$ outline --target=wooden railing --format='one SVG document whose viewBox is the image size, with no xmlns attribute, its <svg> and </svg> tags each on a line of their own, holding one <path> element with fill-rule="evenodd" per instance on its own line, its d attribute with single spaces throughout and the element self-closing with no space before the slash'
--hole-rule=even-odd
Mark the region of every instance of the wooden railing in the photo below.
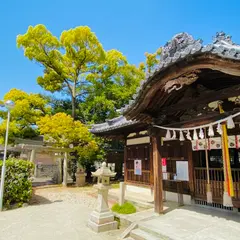
<svg viewBox="0 0 240 240">
<path fill-rule="evenodd" d="M 211 188 L 212 192 L 213 198 L 217 199 L 221 199 L 223 195 L 224 187 L 224 173 L 222 168 L 210 168 L 209 171 Z M 206 196 L 207 173 L 207 172 L 206 168 L 195 168 L 194 174 L 195 174 L 194 178 L 195 190 L 195 196 L 204 197 Z M 233 198 L 240 201 L 240 169 L 232 169 L 232 174 L 235 197 Z"/>
<path fill-rule="evenodd" d="M 142 175 L 135 175 L 134 173 L 134 169 L 127 169 L 127 182 L 133 183 L 135 184 L 150 185 L 150 170 L 142 170 Z"/>
<path fill-rule="evenodd" d="M 183 181 L 167 180 L 163 180 L 163 190 L 165 191 L 184 194 L 190 195 L 190 193 L 189 182 L 187 181 Z"/>
</svg>

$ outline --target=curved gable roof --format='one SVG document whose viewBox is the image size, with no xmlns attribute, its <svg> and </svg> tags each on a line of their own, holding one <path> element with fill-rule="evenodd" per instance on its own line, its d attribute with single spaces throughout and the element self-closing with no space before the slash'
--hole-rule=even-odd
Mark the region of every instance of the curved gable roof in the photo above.
<svg viewBox="0 0 240 240">
<path fill-rule="evenodd" d="M 227 35 L 223 32 L 218 32 L 214 38 L 212 43 L 207 45 L 203 45 L 201 39 L 196 40 L 190 35 L 186 33 L 181 33 L 177 34 L 169 41 L 165 45 L 162 50 L 161 60 L 160 63 L 152 73 L 146 74 L 146 78 L 140 84 L 135 93 L 132 98 L 127 105 L 120 109 L 122 115 L 118 117 L 111 120 L 107 120 L 105 123 L 92 125 L 91 133 L 102 133 L 111 131 L 140 123 L 139 121 L 135 121 L 134 114 L 130 113 L 136 110 L 146 94 L 149 92 L 154 81 L 161 81 L 161 77 L 156 78 L 157 75 L 159 75 L 167 70 L 172 66 L 177 65 L 181 62 L 188 60 L 188 63 L 196 57 L 205 55 L 206 56 L 210 56 L 217 57 L 221 59 L 229 60 L 240 63 L 240 45 L 234 44 L 231 39 L 231 36 Z M 175 81 L 170 79 L 165 85 L 165 91 L 169 92 L 176 88 L 173 83 L 171 83 Z M 196 80 L 194 71 L 187 76 L 194 81 Z M 203 58 L 199 60 L 204 64 L 205 59 Z M 237 74 L 240 73 L 240 67 L 238 66 Z M 192 84 L 191 79 L 190 82 L 185 82 L 185 84 Z"/>
<path fill-rule="evenodd" d="M 151 87 L 152 80 L 158 75 L 166 70 L 175 64 L 177 64 L 185 60 L 192 61 L 194 57 L 204 55 L 215 56 L 224 59 L 236 61 L 240 62 L 240 45 L 234 44 L 231 39 L 231 36 L 227 35 L 224 32 L 216 33 L 216 37 L 213 39 L 213 43 L 207 45 L 203 45 L 201 39 L 195 41 L 192 36 L 186 33 L 180 33 L 176 35 L 163 47 L 160 64 L 157 67 L 152 73 L 146 75 L 146 79 L 141 82 L 136 92 L 133 96 L 132 100 L 130 100 L 128 104 L 119 110 L 128 119 L 134 119 L 130 112 L 137 108 L 137 103 L 140 102 L 144 95 L 148 92 Z M 168 90 L 174 85 L 170 83 L 165 85 L 166 90 Z M 194 73 L 190 77 L 194 80 Z M 240 67 L 239 72 L 240 74 Z"/>
</svg>

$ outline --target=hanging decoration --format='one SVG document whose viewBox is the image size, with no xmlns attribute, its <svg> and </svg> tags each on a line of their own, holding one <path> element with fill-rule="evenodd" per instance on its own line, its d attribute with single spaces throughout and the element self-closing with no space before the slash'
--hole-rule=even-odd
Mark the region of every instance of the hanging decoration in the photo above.
<svg viewBox="0 0 240 240">
<path fill-rule="evenodd" d="M 213 137 L 214 135 L 213 127 L 211 124 L 208 129 L 208 135 L 209 137 Z"/>
<path fill-rule="evenodd" d="M 235 128 L 235 125 L 233 120 L 231 116 L 229 119 L 228 117 L 227 123 L 227 127 L 228 129 L 232 129 Z"/>
<path fill-rule="evenodd" d="M 222 127 L 220 123 L 218 123 L 217 127 L 217 131 L 221 136 L 222 134 Z"/>
<path fill-rule="evenodd" d="M 230 159 L 229 152 L 228 144 L 227 125 L 225 121 L 222 125 L 222 136 L 221 134 L 222 140 L 222 150 L 223 162 L 224 182 L 223 202 L 223 205 L 227 207 L 233 207 L 232 198 L 233 196 L 234 198 L 234 192 L 232 175 Z M 219 106 L 219 111 L 221 114 L 225 112 L 224 111 L 220 103 Z M 227 121 L 229 120 L 228 118 Z"/>
<path fill-rule="evenodd" d="M 186 136 L 187 139 L 191 141 L 192 140 L 191 135 L 189 130 L 188 129 Z"/>
<path fill-rule="evenodd" d="M 208 135 L 209 137 L 213 137 L 215 135 L 213 126 L 217 125 L 216 132 L 221 135 L 223 134 L 222 124 L 226 123 L 228 129 L 231 129 L 235 127 L 235 124 L 233 120 L 236 117 L 240 115 L 240 112 L 239 112 L 232 115 L 217 121 L 207 124 L 195 127 L 183 128 L 174 128 L 166 127 L 155 125 L 153 126 L 155 127 L 167 130 L 166 136 L 166 140 L 172 140 L 177 139 L 176 134 L 176 132 L 179 132 L 179 140 L 181 141 L 185 141 L 184 132 L 187 132 L 186 137 L 186 139 L 190 140 L 194 140 L 203 139 L 207 136 L 204 134 L 203 129 L 207 128 L 208 130 Z M 193 131 L 193 137 L 191 137 L 191 131 Z M 171 135 L 171 131 L 173 132 L 172 137 Z M 199 130 L 199 134 L 198 136 L 198 132 Z"/>
<path fill-rule="evenodd" d="M 179 141 L 180 139 L 180 141 L 184 141 L 185 139 L 182 131 L 180 131 Z"/>
<path fill-rule="evenodd" d="M 198 140 L 197 130 L 195 129 L 194 128 L 193 139 L 194 140 Z"/>
<path fill-rule="evenodd" d="M 168 129 L 165 137 L 167 139 L 171 139 L 170 129 L 169 131 Z"/>
<path fill-rule="evenodd" d="M 172 139 L 175 140 L 176 138 L 176 132 L 177 131 L 173 130 L 173 134 Z"/>
<path fill-rule="evenodd" d="M 200 128 L 199 134 L 199 138 L 202 139 L 204 139 L 204 133 L 202 128 Z"/>
</svg>

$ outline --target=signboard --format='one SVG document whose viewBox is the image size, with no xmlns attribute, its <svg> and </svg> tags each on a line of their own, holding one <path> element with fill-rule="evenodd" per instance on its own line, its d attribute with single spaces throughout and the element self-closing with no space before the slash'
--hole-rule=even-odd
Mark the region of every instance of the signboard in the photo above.
<svg viewBox="0 0 240 240">
<path fill-rule="evenodd" d="M 162 172 L 165 173 L 167 172 L 167 159 L 166 158 L 162 158 Z"/>
<path fill-rule="evenodd" d="M 188 181 L 189 181 L 188 165 L 188 162 L 186 161 L 176 161 L 176 171 L 177 177 L 176 175 L 177 180 Z"/>
<path fill-rule="evenodd" d="M 140 160 L 134 160 L 134 174 L 137 175 L 142 175 L 142 161 Z"/>
</svg>

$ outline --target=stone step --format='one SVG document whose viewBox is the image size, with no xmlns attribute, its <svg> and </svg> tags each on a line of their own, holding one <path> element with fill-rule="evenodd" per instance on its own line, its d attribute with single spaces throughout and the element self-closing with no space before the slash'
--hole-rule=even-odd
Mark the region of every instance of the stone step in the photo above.
<svg viewBox="0 0 240 240">
<path fill-rule="evenodd" d="M 121 223 L 121 225 L 128 226 L 132 225 L 131 224 L 136 222 L 136 223 L 145 221 L 156 218 L 158 215 L 154 213 L 154 209 L 150 209 L 146 210 L 127 215 L 114 213 L 114 215 L 120 219 Z"/>
<path fill-rule="evenodd" d="M 139 229 L 135 229 L 131 231 L 130 236 L 131 237 L 135 240 L 165 240 L 165 239 L 159 236 L 154 235 L 150 233 L 138 228 Z"/>
<path fill-rule="evenodd" d="M 138 223 L 133 222 L 135 223 L 130 224 L 121 235 L 120 238 L 120 239 L 124 239 L 129 236 L 130 232 L 134 229 L 136 229 L 138 225 L 136 224 Z"/>
<path fill-rule="evenodd" d="M 146 227 L 144 222 L 138 225 L 138 226 L 141 231 L 142 229 L 142 231 L 147 233 L 152 236 L 157 237 L 156 239 L 163 240 L 173 240 L 173 239 L 163 234 L 158 231 L 155 231 L 157 230 L 153 227 L 151 226 L 150 228 L 147 224 Z M 153 239 L 155 239 L 154 237 Z"/>
</svg>

